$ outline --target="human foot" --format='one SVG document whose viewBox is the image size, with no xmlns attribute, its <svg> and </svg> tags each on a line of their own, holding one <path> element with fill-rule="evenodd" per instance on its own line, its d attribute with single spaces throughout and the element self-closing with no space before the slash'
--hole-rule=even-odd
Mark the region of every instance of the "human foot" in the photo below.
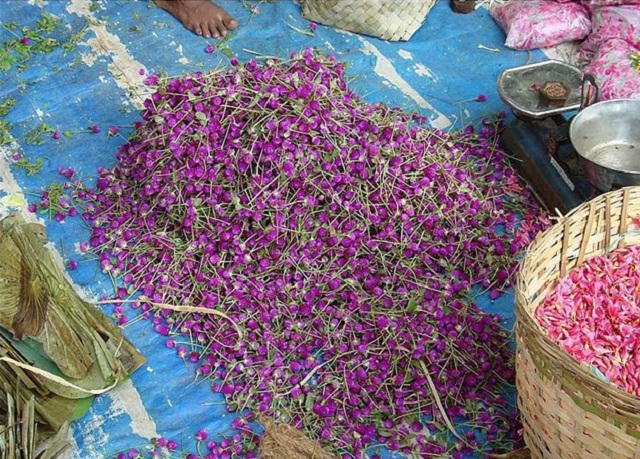
<svg viewBox="0 0 640 459">
<path fill-rule="evenodd" d="M 200 36 L 218 38 L 225 36 L 229 30 L 237 29 L 238 24 L 225 10 L 208 0 L 153 0 L 156 5 L 170 13 L 175 17 L 188 29 Z"/>
</svg>

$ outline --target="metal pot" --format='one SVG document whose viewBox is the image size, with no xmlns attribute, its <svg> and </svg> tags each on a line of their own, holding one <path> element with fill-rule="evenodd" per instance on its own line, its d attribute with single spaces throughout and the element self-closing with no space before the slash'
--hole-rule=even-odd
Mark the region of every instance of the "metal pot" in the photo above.
<svg viewBox="0 0 640 459">
<path fill-rule="evenodd" d="M 584 108 L 571 120 L 569 134 L 572 145 L 576 150 L 584 167 L 587 178 L 593 186 L 602 191 L 608 191 L 614 187 L 640 185 L 640 100 L 628 99 L 614 99 L 595 103 Z"/>
</svg>

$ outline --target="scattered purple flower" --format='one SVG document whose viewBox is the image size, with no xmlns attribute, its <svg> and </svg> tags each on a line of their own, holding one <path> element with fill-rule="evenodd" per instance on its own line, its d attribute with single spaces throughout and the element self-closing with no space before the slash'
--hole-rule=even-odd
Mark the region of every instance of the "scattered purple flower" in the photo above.
<svg viewBox="0 0 640 459">
<path fill-rule="evenodd" d="M 148 86 L 156 86 L 158 83 L 158 76 L 155 74 L 150 74 L 143 82 L 144 84 Z"/>
<path fill-rule="evenodd" d="M 200 429 L 196 434 L 195 436 L 196 440 L 200 441 L 201 442 L 205 441 L 207 438 L 208 434 L 207 430 L 203 429 Z"/>
</svg>

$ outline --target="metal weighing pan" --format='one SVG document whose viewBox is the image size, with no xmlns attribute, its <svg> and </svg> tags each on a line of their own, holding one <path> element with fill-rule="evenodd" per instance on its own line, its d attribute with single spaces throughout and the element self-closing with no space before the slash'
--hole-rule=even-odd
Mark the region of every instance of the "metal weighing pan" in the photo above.
<svg viewBox="0 0 640 459">
<path fill-rule="evenodd" d="M 576 150 L 584 166 L 589 182 L 595 187 L 602 191 L 608 191 L 614 187 L 640 185 L 640 100 L 626 99 L 614 99 L 595 103 L 581 110 L 571 121 L 569 131 L 571 143 Z"/>
<path fill-rule="evenodd" d="M 511 108 L 516 115 L 522 116 L 532 119 L 539 119 L 566 112 L 577 110 L 580 106 L 582 78 L 580 69 L 564 62 L 555 60 L 550 60 L 504 70 L 498 78 L 498 91 L 503 102 Z M 541 86 L 548 81 L 558 81 L 564 83 L 570 90 L 568 98 L 563 107 L 549 107 L 542 104 L 539 93 L 535 88 L 536 85 Z"/>
</svg>

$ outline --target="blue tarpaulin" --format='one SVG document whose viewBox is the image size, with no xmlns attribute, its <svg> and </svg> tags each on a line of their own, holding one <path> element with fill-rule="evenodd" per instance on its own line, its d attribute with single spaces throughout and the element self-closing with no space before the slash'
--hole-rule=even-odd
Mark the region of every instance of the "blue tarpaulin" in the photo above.
<svg viewBox="0 0 640 459">
<path fill-rule="evenodd" d="M 213 54 L 204 49 L 216 40 L 197 37 L 148 0 L 0 0 L 1 43 L 22 35 L 21 27 L 33 28 L 46 12 L 61 21 L 50 37 L 70 46 L 55 46 L 51 52 L 35 54 L 23 66 L 6 62 L 0 76 L 0 103 L 11 97 L 18 102 L 4 118 L 13 141 L 2 148 L 0 193 L 2 216 L 22 192 L 28 202 L 36 202 L 40 193 L 51 184 L 63 182 L 59 167 L 72 167 L 77 177 L 90 184 L 99 166 L 113 167 L 117 150 L 129 134 L 147 90 L 141 81 L 151 72 L 164 72 L 175 75 L 229 66 L 229 54 L 243 61 L 259 55 L 286 57 L 292 52 L 312 46 L 347 63 L 353 89 L 367 101 L 384 103 L 424 114 L 433 127 L 448 130 L 479 123 L 483 117 L 507 109 L 497 95 L 496 80 L 504 69 L 547 58 L 541 53 L 518 52 L 503 47 L 504 35 L 483 7 L 468 15 L 454 14 L 445 0 L 437 3 L 422 26 L 409 42 L 388 42 L 319 26 L 313 36 L 299 32 L 309 29 L 309 22 L 302 18 L 299 7 L 291 0 L 261 1 L 219 0 L 241 25 Z M 165 338 L 155 333 L 149 321 L 137 320 L 123 328 L 126 335 L 148 359 L 148 363 L 117 389 L 96 398 L 89 412 L 72 426 L 72 447 L 67 457 L 89 459 L 107 457 L 125 449 L 146 444 L 150 438 L 162 436 L 179 440 L 187 450 L 193 449 L 195 432 L 202 427 L 217 435 L 229 433 L 232 416 L 226 413 L 221 396 L 213 393 L 207 384 L 196 383 L 193 368 L 164 346 Z M 95 259 L 80 253 L 78 245 L 90 235 L 80 218 L 69 218 L 61 223 L 39 216 L 47 227 L 49 238 L 65 261 L 76 260 L 80 266 L 68 273 L 85 296 L 96 299 L 113 293 L 112 279 L 101 272 Z M 479 302 L 485 310 L 502 314 L 505 328 L 513 326 L 513 295 L 508 293 L 493 303 L 484 295 Z M 22 156 L 32 162 L 43 159 L 41 172 L 29 176 L 24 169 L 9 165 L 9 158 Z M 45 125 L 64 134 L 54 141 L 49 131 L 38 137 L 37 127 Z M 120 135 L 108 135 L 108 126 L 119 126 Z M 258 5 L 259 12 L 253 14 L 249 7 Z M 95 125 L 101 129 L 96 134 L 89 128 Z M 478 95 L 486 95 L 486 101 L 477 101 Z M 14 20 L 18 28 L 8 27 Z"/>
</svg>

